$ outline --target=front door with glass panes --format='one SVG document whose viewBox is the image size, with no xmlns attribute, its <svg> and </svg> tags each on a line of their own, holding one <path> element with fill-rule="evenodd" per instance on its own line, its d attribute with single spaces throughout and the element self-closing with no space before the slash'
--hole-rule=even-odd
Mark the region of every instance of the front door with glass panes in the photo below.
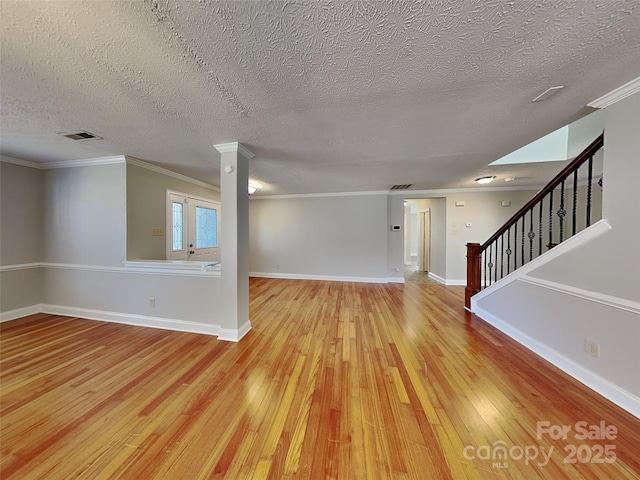
<svg viewBox="0 0 640 480">
<path fill-rule="evenodd" d="M 219 233 L 220 229 L 220 203 L 173 192 L 168 192 L 167 219 L 168 244 L 167 249 L 167 259 L 174 260 L 205 261 L 219 262 L 220 258 Z"/>
</svg>

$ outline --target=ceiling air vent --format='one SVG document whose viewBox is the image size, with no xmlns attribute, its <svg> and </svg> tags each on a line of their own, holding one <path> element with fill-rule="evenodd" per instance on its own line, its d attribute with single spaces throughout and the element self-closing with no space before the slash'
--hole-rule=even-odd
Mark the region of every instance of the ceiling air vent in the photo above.
<svg viewBox="0 0 640 480">
<path fill-rule="evenodd" d="M 399 185 L 394 185 L 389 189 L 392 190 L 405 190 L 411 187 L 413 185 L 411 184 L 397 184 Z"/>
<path fill-rule="evenodd" d="M 97 136 L 89 132 L 85 131 L 81 131 L 73 133 L 63 133 L 62 135 L 67 138 L 77 141 L 81 141 L 96 140 L 102 139 L 102 137 Z"/>
</svg>

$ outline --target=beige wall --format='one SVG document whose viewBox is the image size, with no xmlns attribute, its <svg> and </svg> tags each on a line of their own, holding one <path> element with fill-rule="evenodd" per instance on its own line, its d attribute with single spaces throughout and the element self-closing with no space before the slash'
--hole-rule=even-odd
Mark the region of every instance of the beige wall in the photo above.
<svg viewBox="0 0 640 480">
<path fill-rule="evenodd" d="M 483 243 L 537 192 L 528 189 L 522 191 L 499 191 L 460 193 L 447 195 L 447 280 L 466 280 L 466 243 Z M 506 200 L 511 202 L 510 207 L 502 207 L 501 202 Z M 464 201 L 465 205 L 461 207 L 454 206 L 457 201 Z M 466 223 L 471 223 L 471 227 L 466 227 Z"/>
<path fill-rule="evenodd" d="M 42 271 L 41 267 L 12 269 L 11 266 L 43 262 L 44 256 L 44 240 L 43 213 L 44 199 L 43 195 L 44 173 L 40 170 L 4 162 L 0 162 L 0 265 L 10 267 L 0 273 L 0 311 L 3 312 L 32 306 L 41 303 L 43 290 Z"/>
<path fill-rule="evenodd" d="M 364 196 L 349 196 L 307 197 L 272 199 L 255 199 L 250 202 L 250 271 L 256 273 L 307 276 L 350 277 L 387 279 L 387 233 L 399 241 L 399 250 L 402 255 L 403 237 L 402 232 L 390 232 L 390 227 L 387 223 L 387 195 L 368 195 Z M 400 258 L 397 272 L 393 271 L 397 276 L 402 276 L 403 263 Z M 403 208 L 400 200 L 399 207 L 402 213 Z"/>
<path fill-rule="evenodd" d="M 217 191 L 134 165 L 127 164 L 127 260 L 148 259 L 166 259 L 166 233 L 162 236 L 151 236 L 152 229 L 159 228 L 166 230 L 166 190 L 172 190 L 216 201 L 220 201 L 220 195 Z"/>
</svg>

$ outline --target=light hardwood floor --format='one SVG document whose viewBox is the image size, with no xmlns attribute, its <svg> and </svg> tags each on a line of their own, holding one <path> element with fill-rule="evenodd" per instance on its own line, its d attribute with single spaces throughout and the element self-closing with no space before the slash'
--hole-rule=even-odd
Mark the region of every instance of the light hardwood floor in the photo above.
<svg viewBox="0 0 640 480">
<path fill-rule="evenodd" d="M 211 478 L 464 479 L 468 478 L 633 479 L 640 473 L 640 422 L 462 309 L 463 288 L 434 285 L 387 285 L 251 279 L 251 317 L 254 329 L 238 344 L 221 342 L 212 337 L 40 314 L 1 325 L 1 479 L 200 479 Z M 616 439 L 578 440 L 576 421 L 590 426 L 604 423 L 617 429 Z M 536 438 L 537 421 L 570 426 L 566 439 Z M 501 445 L 507 448 L 506 460 L 484 459 L 498 452 Z M 613 453 L 617 456 L 613 463 L 594 463 Z M 548 464 L 542 459 L 552 449 Z M 519 458 L 523 452 L 536 459 Z"/>
</svg>

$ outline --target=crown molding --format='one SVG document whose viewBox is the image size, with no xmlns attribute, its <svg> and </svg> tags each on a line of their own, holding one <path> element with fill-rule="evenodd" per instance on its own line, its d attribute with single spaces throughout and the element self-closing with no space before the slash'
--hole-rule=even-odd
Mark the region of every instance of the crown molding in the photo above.
<svg viewBox="0 0 640 480">
<path fill-rule="evenodd" d="M 127 164 L 129 164 L 155 172 L 164 175 L 212 190 L 219 192 L 219 188 L 215 186 L 172 171 L 146 162 L 134 157 L 125 156 Z"/>
<path fill-rule="evenodd" d="M 387 195 L 389 191 L 363 191 L 361 192 L 347 192 L 325 193 L 296 194 L 268 195 L 253 195 L 249 197 L 251 201 L 256 200 L 282 199 L 305 198 L 332 197 L 360 196 Z"/>
<path fill-rule="evenodd" d="M 254 158 L 255 156 L 251 151 L 239 142 L 229 142 L 231 143 L 215 144 L 214 147 L 220 153 L 237 152 L 241 154 L 247 158 L 250 159 Z"/>
<path fill-rule="evenodd" d="M 79 167 L 104 165 L 125 163 L 125 155 L 118 155 L 114 156 L 87 159 L 67 160 L 51 162 L 34 162 L 17 158 L 4 156 L 1 157 L 0 161 L 42 170 Z"/>
<path fill-rule="evenodd" d="M 118 155 L 114 156 L 86 159 L 70 160 L 51 162 L 42 164 L 42 169 L 76 168 L 74 167 L 94 166 L 126 163 L 125 156 L 123 155 Z"/>
<path fill-rule="evenodd" d="M 638 77 L 595 100 L 587 104 L 588 107 L 603 109 L 635 93 L 640 92 L 640 77 Z"/>
<path fill-rule="evenodd" d="M 39 169 L 44 169 L 43 164 L 13 157 L 6 156 L 2 155 L 0 158 L 1 162 L 13 164 L 30 168 Z"/>
</svg>

